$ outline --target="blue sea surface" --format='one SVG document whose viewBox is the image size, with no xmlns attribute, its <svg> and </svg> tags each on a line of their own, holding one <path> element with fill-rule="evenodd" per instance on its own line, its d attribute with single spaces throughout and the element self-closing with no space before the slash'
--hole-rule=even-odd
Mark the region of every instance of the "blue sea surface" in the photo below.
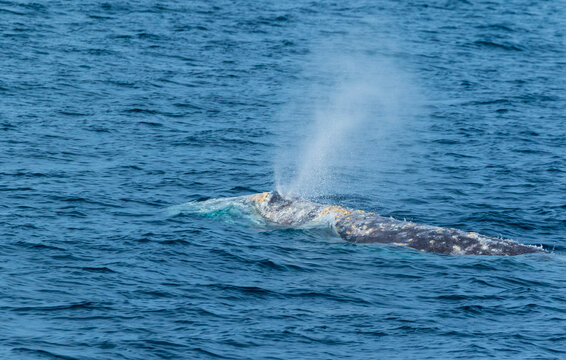
<svg viewBox="0 0 566 360">
<path fill-rule="evenodd" d="M 353 0 L 345 2 L 303 1 L 30 1 L 0 0 L 0 358 L 5 359 L 433 359 L 508 358 L 565 359 L 566 353 L 566 1 Z M 348 244 L 328 229 L 276 229 L 260 226 L 230 208 L 200 213 L 171 210 L 184 203 L 263 192 L 294 183 L 314 199 L 432 225 L 458 228 L 544 247 L 549 253 L 513 257 L 447 256 L 376 244 Z"/>
</svg>

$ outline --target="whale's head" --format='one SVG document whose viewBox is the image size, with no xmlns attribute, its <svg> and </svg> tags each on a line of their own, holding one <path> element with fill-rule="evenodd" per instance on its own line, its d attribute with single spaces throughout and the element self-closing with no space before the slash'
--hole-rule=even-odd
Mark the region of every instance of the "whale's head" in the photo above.
<svg viewBox="0 0 566 360">
<path fill-rule="evenodd" d="M 286 226 L 296 226 L 301 225 L 318 217 L 324 206 L 301 199 L 283 195 L 276 191 L 260 193 L 249 196 L 249 201 L 260 215 L 269 221 L 276 224 Z"/>
</svg>

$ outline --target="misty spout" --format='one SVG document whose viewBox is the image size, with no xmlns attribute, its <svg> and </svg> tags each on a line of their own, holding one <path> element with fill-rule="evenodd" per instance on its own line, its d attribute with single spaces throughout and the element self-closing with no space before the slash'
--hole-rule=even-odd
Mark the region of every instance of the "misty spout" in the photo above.
<svg viewBox="0 0 566 360">
<path fill-rule="evenodd" d="M 328 81 L 301 87 L 309 89 L 304 93 L 297 94 L 295 101 L 286 105 L 289 109 L 281 114 L 281 122 L 289 132 L 281 132 L 280 146 L 275 154 L 274 169 L 276 189 L 283 194 L 292 194 L 303 198 L 326 196 L 348 186 L 349 180 L 354 176 L 359 178 L 370 177 L 374 180 L 384 167 L 392 163 L 398 138 L 409 141 L 411 124 L 421 113 L 421 96 L 409 75 L 390 61 L 358 54 L 354 57 L 330 52 L 321 52 L 328 55 L 314 61 L 318 66 L 315 72 Z"/>
</svg>

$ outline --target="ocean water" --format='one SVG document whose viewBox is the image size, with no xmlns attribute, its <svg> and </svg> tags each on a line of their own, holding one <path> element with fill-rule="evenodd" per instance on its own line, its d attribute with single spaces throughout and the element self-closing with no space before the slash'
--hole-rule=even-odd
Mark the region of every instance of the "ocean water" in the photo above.
<svg viewBox="0 0 566 360">
<path fill-rule="evenodd" d="M 0 1 L 0 358 L 5 359 L 311 359 L 566 358 L 566 1 L 553 1 L 354 1 L 342 2 L 292 1 Z M 446 256 L 377 245 L 355 245 L 344 242 L 328 229 L 273 229 L 259 224 L 232 206 L 198 212 L 184 210 L 181 204 L 277 189 L 296 192 L 306 197 L 433 225 L 452 227 L 544 246 L 549 253 L 514 257 Z"/>
</svg>

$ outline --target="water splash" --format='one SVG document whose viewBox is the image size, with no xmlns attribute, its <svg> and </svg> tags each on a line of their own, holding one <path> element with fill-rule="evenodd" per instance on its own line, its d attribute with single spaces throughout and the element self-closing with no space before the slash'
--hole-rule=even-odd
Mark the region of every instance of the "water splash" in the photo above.
<svg viewBox="0 0 566 360">
<path fill-rule="evenodd" d="M 171 217 L 183 214 L 194 214 L 205 217 L 212 218 L 218 218 L 232 224 L 244 222 L 249 222 L 258 225 L 263 225 L 264 221 L 255 213 L 247 200 L 246 202 L 247 197 L 229 197 L 231 198 L 212 199 L 204 201 L 193 201 L 182 204 L 169 207 L 166 211 L 167 215 Z"/>
<path fill-rule="evenodd" d="M 332 52 L 317 57 L 309 71 L 314 73 L 305 75 L 305 79 L 319 79 L 315 85 L 297 95 L 297 100 L 282 113 L 283 123 L 294 131 L 281 132 L 288 138 L 281 141 L 282 146 L 276 157 L 274 169 L 276 189 L 281 193 L 306 198 L 325 197 L 352 186 L 354 179 L 362 177 L 375 178 L 386 163 L 394 160 L 396 140 L 407 137 L 405 126 L 420 110 L 421 99 L 409 75 L 387 59 L 378 56 L 357 54 L 353 56 L 340 55 Z"/>
</svg>

